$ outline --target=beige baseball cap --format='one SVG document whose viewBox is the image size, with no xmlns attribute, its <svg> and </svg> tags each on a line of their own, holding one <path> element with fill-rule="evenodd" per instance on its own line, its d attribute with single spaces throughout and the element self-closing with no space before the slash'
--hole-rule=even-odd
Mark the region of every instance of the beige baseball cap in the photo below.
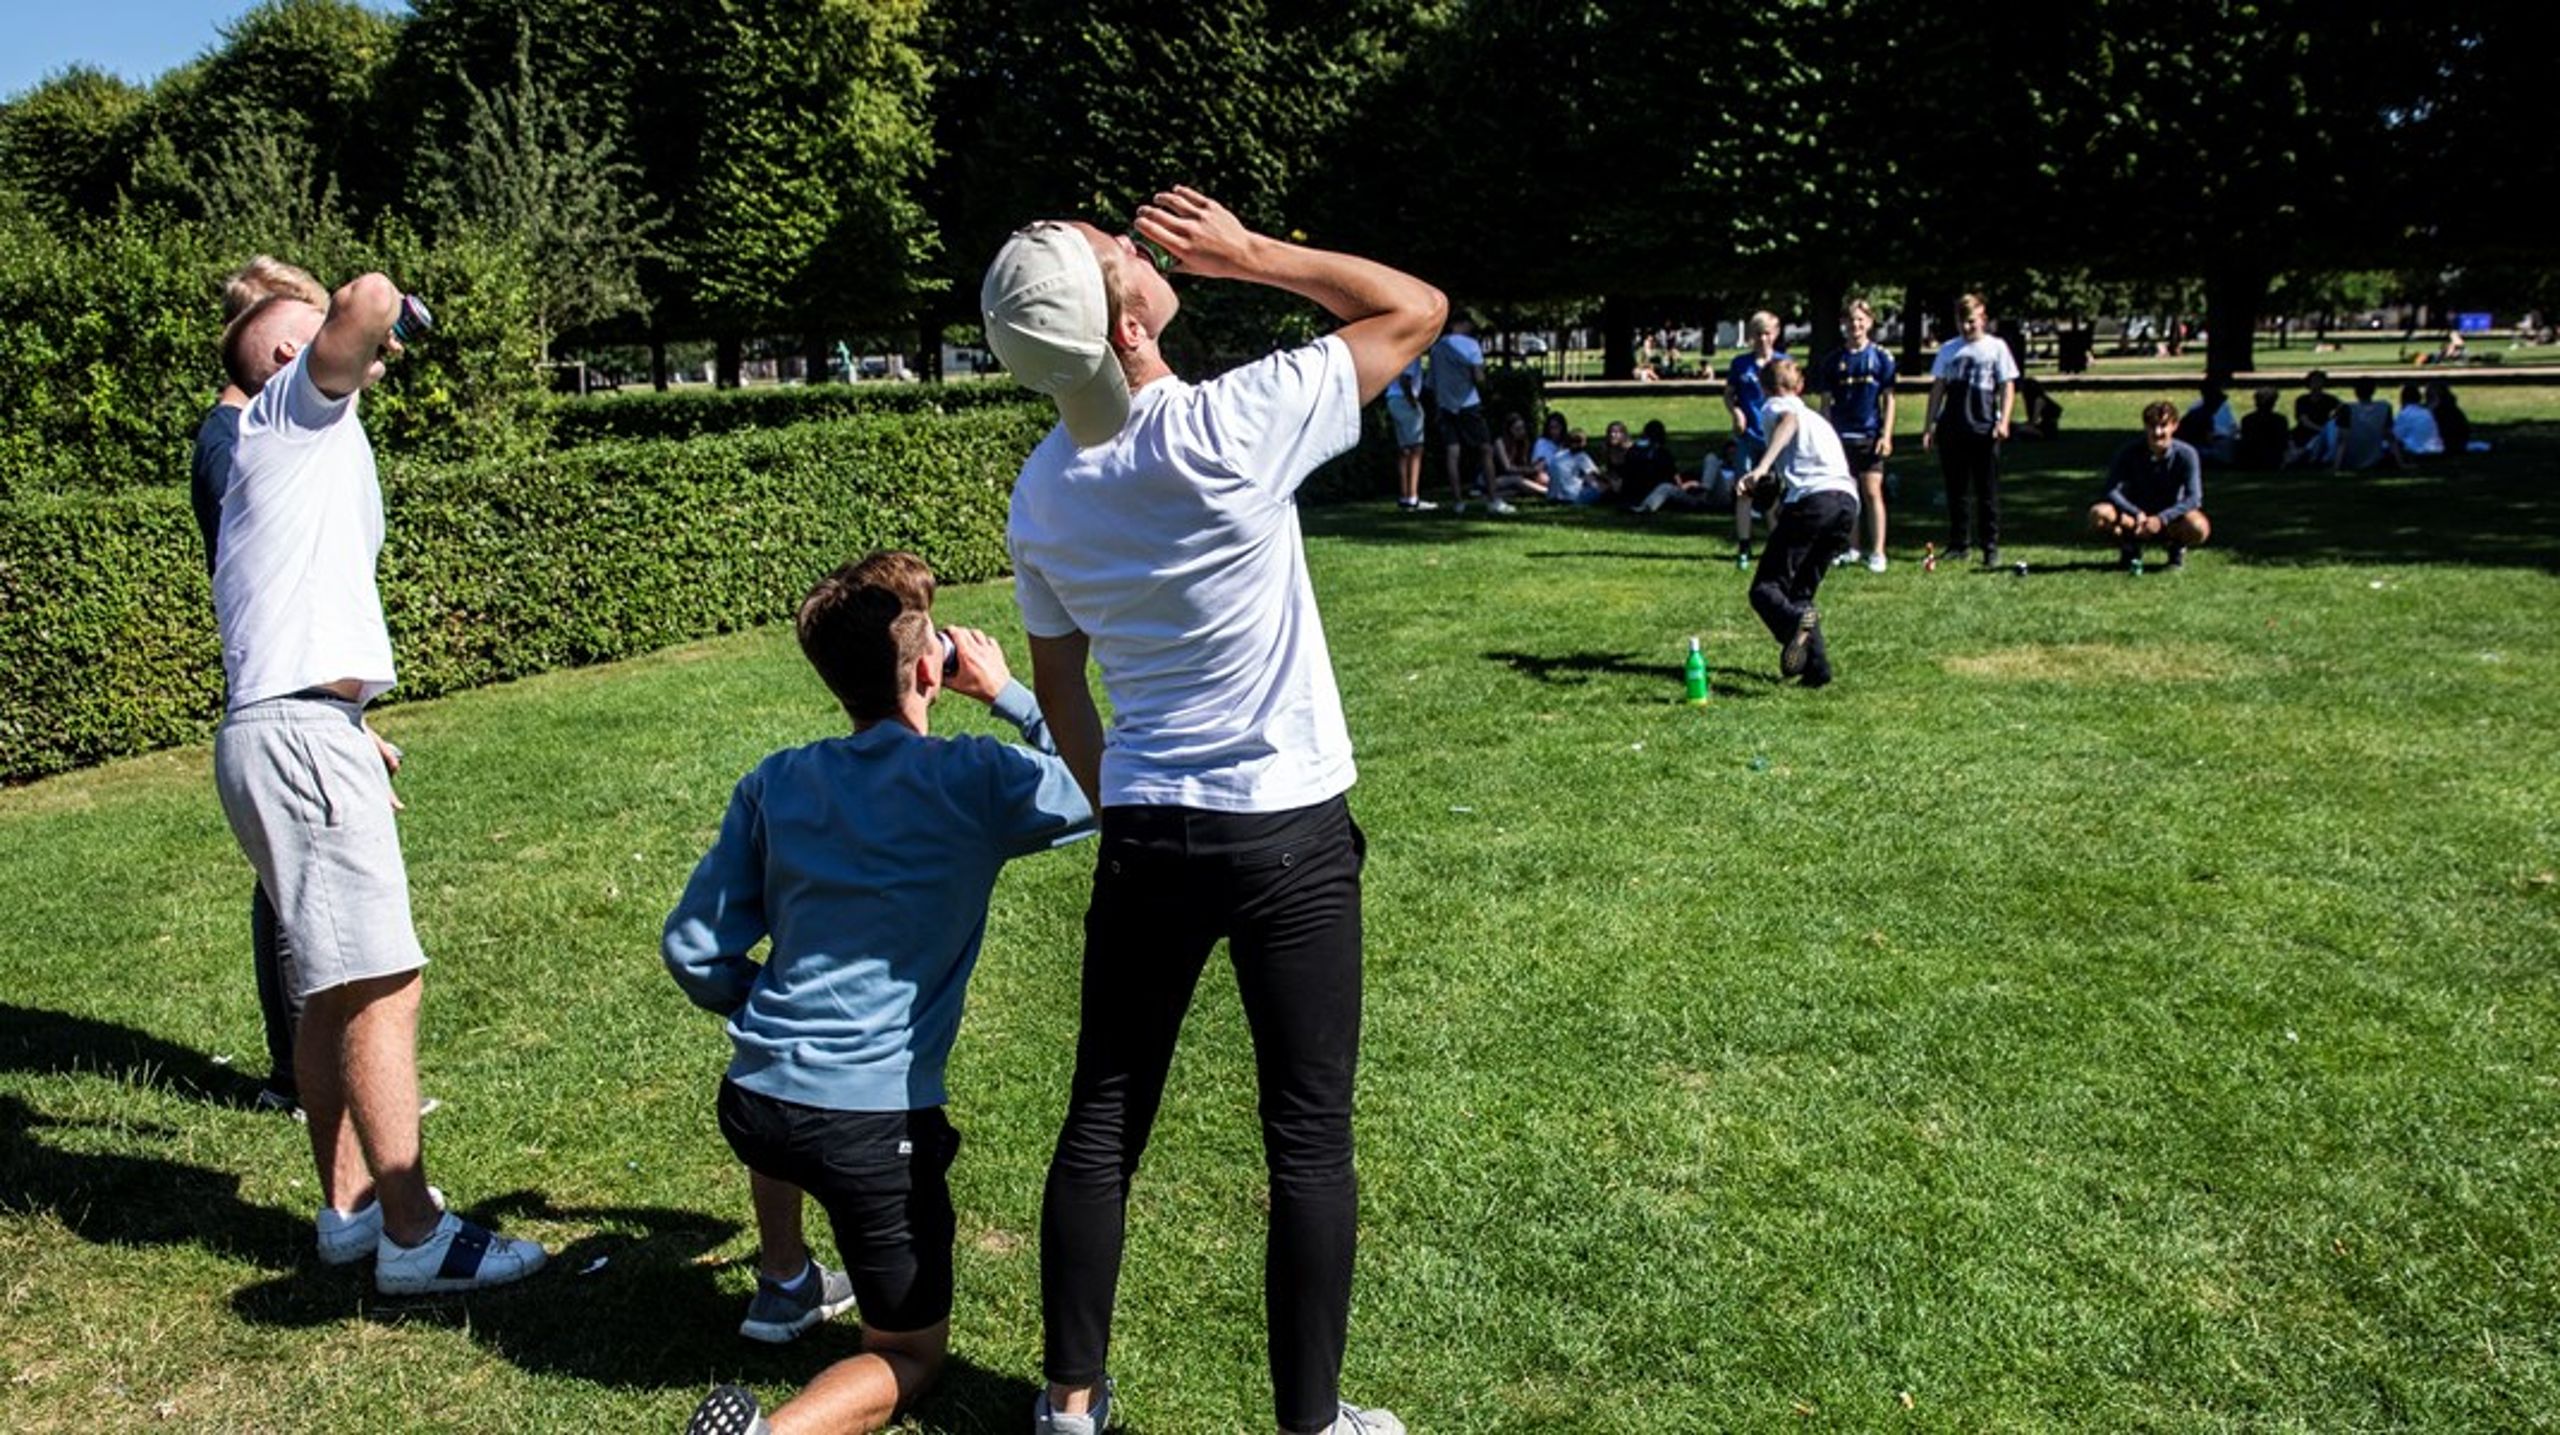
<svg viewBox="0 0 2560 1435">
<path fill-rule="evenodd" d="M 1064 223 L 1042 221 L 1014 233 L 987 269 L 981 300 L 987 344 L 1021 384 L 1054 399 L 1069 435 L 1081 448 L 1102 444 L 1118 434 L 1131 408 L 1126 376 L 1108 341 L 1109 305 L 1101 265 L 1085 235 Z"/>
</svg>

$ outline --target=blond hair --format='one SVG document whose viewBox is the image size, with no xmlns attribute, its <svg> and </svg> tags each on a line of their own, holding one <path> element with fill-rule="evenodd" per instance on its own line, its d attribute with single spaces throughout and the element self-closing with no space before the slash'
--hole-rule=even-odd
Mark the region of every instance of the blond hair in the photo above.
<svg viewBox="0 0 2560 1435">
<path fill-rule="evenodd" d="M 306 270 L 269 255 L 257 255 L 225 279 L 221 292 L 223 318 L 227 326 L 262 300 L 275 297 L 293 298 L 325 311 L 330 301 L 328 291 Z"/>
</svg>

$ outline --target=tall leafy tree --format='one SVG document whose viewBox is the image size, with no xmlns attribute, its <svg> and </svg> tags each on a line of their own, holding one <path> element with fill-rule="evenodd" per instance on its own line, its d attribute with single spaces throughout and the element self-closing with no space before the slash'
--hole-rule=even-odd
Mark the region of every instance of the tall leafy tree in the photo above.
<svg viewBox="0 0 2560 1435">
<path fill-rule="evenodd" d="M 0 108 L 0 184 L 17 191 L 34 213 L 60 221 L 78 215 L 101 215 L 113 209 L 142 144 L 146 91 L 94 68 L 76 66 L 52 76 Z"/>
<path fill-rule="evenodd" d="M 939 0 L 930 19 L 936 134 L 941 156 L 927 188 L 942 247 L 946 299 L 926 327 L 975 322 L 980 273 L 1008 231 L 1037 216 L 1082 216 L 1117 224 L 1166 185 L 1185 182 L 1214 195 L 1254 226 L 1341 246 L 1350 231 L 1318 219 L 1325 190 L 1355 180 L 1357 169 L 1333 163 L 1366 93 L 1396 71 L 1403 48 L 1419 35 L 1412 5 L 1359 0 L 1313 5 L 1237 0 L 1222 6 L 1173 8 L 1127 0 L 1023 8 L 999 0 Z M 1234 285 L 1192 290 L 1175 342 L 1177 362 L 1255 348 L 1292 322 L 1298 307 Z"/>
<path fill-rule="evenodd" d="M 935 238 L 918 192 L 934 151 L 925 115 L 925 61 L 914 44 L 923 18 L 922 0 L 725 0 L 705 7 L 702 18 L 715 37 L 701 78 L 706 98 L 699 176 L 670 240 L 683 262 L 697 310 L 719 332 L 796 331 L 821 365 L 828 338 L 847 328 L 876 328 L 905 323 L 915 310 Z"/>
<path fill-rule="evenodd" d="M 628 192 L 637 182 L 637 167 L 619 157 L 610 142 L 583 138 L 556 86 L 535 73 L 528 47 L 519 45 L 512 82 L 487 91 L 463 81 L 472 100 L 465 140 L 459 152 L 446 158 L 428 202 L 443 228 L 471 227 L 513 248 L 528 272 L 544 359 L 555 335 L 621 316 L 644 313 L 648 304 L 637 272 L 642 261 L 657 255 L 650 237 L 659 220 Z"/>
</svg>

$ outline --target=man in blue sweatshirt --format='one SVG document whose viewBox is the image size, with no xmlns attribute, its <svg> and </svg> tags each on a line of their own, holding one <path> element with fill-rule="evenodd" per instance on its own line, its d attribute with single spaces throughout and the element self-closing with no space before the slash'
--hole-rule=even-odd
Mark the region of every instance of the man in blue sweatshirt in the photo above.
<svg viewBox="0 0 2560 1435">
<path fill-rule="evenodd" d="M 2180 419 L 2175 404 L 2157 400 L 2143 410 L 2144 438 L 2125 444 L 2110 465 L 2105 495 L 2088 513 L 2092 530 L 2119 543 L 2123 565 L 2132 567 L 2146 541 L 2165 545 L 2168 568 L 2183 568 L 2187 548 L 2205 543 L 2211 527 L 2202 509 L 2201 463 L 2196 449 L 2174 436 Z"/>
<path fill-rule="evenodd" d="M 991 890 L 1003 862 L 1090 835 L 1095 814 L 1053 744 L 1030 692 L 1011 678 L 998 645 L 976 629 L 951 629 L 947 654 L 931 623 L 932 574 L 913 554 L 879 553 L 840 569 L 813 588 L 796 618 L 801 648 L 853 720 L 854 733 L 773 754 L 737 783 L 719 834 L 666 923 L 662 952 L 669 971 L 695 1004 L 724 1016 L 735 1053 L 718 1094 L 721 1131 L 753 1176 L 762 1247 L 758 1289 L 744 1334 L 784 1340 L 854 1302 L 863 1320 L 862 1353 L 831 1366 L 768 1420 L 744 1388 L 722 1385 L 703 1401 L 688 1429 L 695 1435 L 796 1435 L 879 1430 L 933 1380 L 944 1358 L 952 1298 L 954 1217 L 946 1176 L 961 1139 L 944 1114 L 944 1071 L 984 933 Z M 986 703 L 1031 745 L 928 736 L 929 706 L 943 686 Z M 847 1270 L 835 1273 L 811 1259 L 798 1231 L 801 1191 L 827 1210 Z M 770 940 L 761 966 L 745 954 Z"/>
</svg>

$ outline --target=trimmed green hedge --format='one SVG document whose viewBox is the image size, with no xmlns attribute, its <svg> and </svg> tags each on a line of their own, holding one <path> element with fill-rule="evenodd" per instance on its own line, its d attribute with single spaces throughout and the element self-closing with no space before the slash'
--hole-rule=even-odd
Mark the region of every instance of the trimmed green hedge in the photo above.
<svg viewBox="0 0 2560 1435">
<path fill-rule="evenodd" d="M 929 412 L 947 413 L 1024 404 L 1036 397 L 1008 380 L 934 384 L 869 383 L 777 386 L 724 390 L 702 388 L 629 392 L 560 399 L 553 411 L 552 442 L 565 448 L 607 439 L 683 438 L 755 428 L 777 429 L 816 420 L 872 415 Z"/>
<path fill-rule="evenodd" d="M 618 658 L 786 617 L 813 580 L 834 564 L 874 547 L 910 547 L 950 582 L 980 581 L 1007 571 L 1003 529 L 1011 482 L 1022 459 L 1053 421 L 1045 405 L 1016 403 L 958 414 L 873 417 L 682 441 L 600 443 L 515 463 L 385 464 L 388 528 L 381 584 L 402 675 L 398 696 L 419 698 L 554 668 Z M 174 489 L 103 497 L 38 499 L 0 507 L 0 777 L 15 781 L 202 736 L 219 716 L 222 683 L 206 573 L 184 494 Z"/>
</svg>

